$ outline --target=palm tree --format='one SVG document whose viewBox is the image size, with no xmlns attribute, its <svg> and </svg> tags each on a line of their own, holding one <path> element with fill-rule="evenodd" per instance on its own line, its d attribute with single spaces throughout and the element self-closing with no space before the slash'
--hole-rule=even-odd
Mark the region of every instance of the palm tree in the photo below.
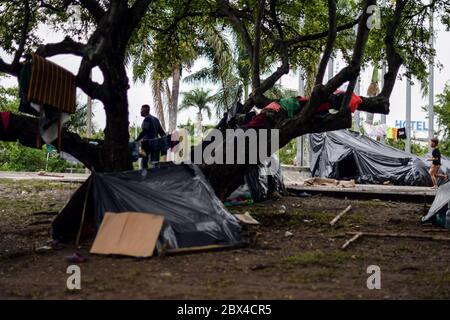
<svg viewBox="0 0 450 320">
<path fill-rule="evenodd" d="M 199 50 L 199 54 L 209 60 L 210 65 L 184 78 L 183 82 L 194 84 L 208 83 L 219 84 L 220 86 L 217 92 L 214 96 L 215 108 L 215 112 L 218 117 L 222 116 L 224 112 L 244 97 L 248 97 L 248 89 L 250 82 L 250 65 L 248 57 L 241 41 L 231 31 L 227 33 L 222 30 L 220 26 L 210 25 L 203 30 L 202 39 L 203 47 Z M 233 39 L 230 42 L 229 38 L 230 32 Z M 236 48 L 233 51 L 232 47 Z"/>
<path fill-rule="evenodd" d="M 169 132 L 176 130 L 179 91 L 183 67 L 190 68 L 198 55 L 197 51 L 193 44 L 187 42 L 183 43 L 184 53 L 179 60 L 172 61 L 167 70 L 159 70 L 162 68 L 153 60 L 154 48 L 158 41 L 154 39 L 150 33 L 142 38 L 136 39 L 129 47 L 127 59 L 127 64 L 131 64 L 133 73 L 133 81 L 139 81 L 143 83 L 148 79 L 150 80 L 152 96 L 154 104 L 155 112 L 160 121 L 164 131 L 167 124 Z M 169 84 L 169 79 L 171 79 L 171 87 Z"/>
<path fill-rule="evenodd" d="M 373 72 L 372 74 L 371 83 L 368 88 L 367 92 L 367 96 L 372 97 L 376 96 L 378 95 L 380 91 L 378 83 L 379 82 L 378 69 L 377 63 L 375 63 L 374 66 Z M 367 114 L 366 121 L 369 125 L 373 125 L 374 114 L 372 113 L 365 113 Z"/>
<path fill-rule="evenodd" d="M 206 112 L 208 118 L 211 118 L 211 109 L 210 105 L 214 102 L 214 95 L 210 95 L 210 90 L 206 90 L 199 88 L 201 89 L 194 89 L 188 92 L 183 92 L 183 100 L 181 104 L 178 109 L 179 111 L 188 109 L 193 107 L 197 109 L 197 120 L 195 134 L 197 136 L 201 136 L 202 132 L 202 128 L 203 112 Z"/>
</svg>

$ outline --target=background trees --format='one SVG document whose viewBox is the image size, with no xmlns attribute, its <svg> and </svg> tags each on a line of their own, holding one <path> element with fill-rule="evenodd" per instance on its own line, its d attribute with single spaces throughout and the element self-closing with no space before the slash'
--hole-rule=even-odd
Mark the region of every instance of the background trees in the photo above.
<svg viewBox="0 0 450 320">
<path fill-rule="evenodd" d="M 210 90 L 198 89 L 193 89 L 193 90 L 183 93 L 183 99 L 181 104 L 179 107 L 179 111 L 184 110 L 192 108 L 196 109 L 197 120 L 195 134 L 197 136 L 202 136 L 202 127 L 203 113 L 205 112 L 209 119 L 211 117 L 211 113 L 212 105 L 215 101 L 215 97 L 210 94 Z"/>
<path fill-rule="evenodd" d="M 425 22 L 432 9 L 448 26 L 450 2 L 445 0 L 435 0 L 425 4 L 419 1 L 408 0 L 386 1 L 386 6 L 381 9 L 380 24 L 370 9 L 376 0 L 348 1 L 323 0 L 319 1 L 240 0 L 186 0 L 102 0 L 54 1 L 18 0 L 0 2 L 0 33 L 1 47 L 10 57 L 5 60 L 0 58 L 0 72 L 17 75 L 23 53 L 35 51 L 45 57 L 61 54 L 71 54 L 80 57 L 81 61 L 77 74 L 77 84 L 86 93 L 103 104 L 106 116 L 105 140 L 96 146 L 68 131 L 63 135 L 63 150 L 68 151 L 87 165 L 101 171 L 117 171 L 131 168 L 128 146 L 129 134 L 127 90 L 130 86 L 126 71 L 127 63 L 134 61 L 139 74 L 151 77 L 156 85 L 154 92 L 165 92 L 170 120 L 174 118 L 178 87 L 179 72 L 199 55 L 209 56 L 212 64 L 211 75 L 217 76 L 224 90 L 224 106 L 240 94 L 226 92 L 234 76 L 243 87 L 244 112 L 255 106 L 262 107 L 271 101 L 268 92 L 284 74 L 300 66 L 307 71 L 311 99 L 304 109 L 292 118 L 286 118 L 281 112 L 270 119 L 274 129 L 280 129 L 280 148 L 296 137 L 308 133 L 351 127 L 351 116 L 347 104 L 361 69 L 370 63 L 377 64 L 386 60 L 387 70 L 380 93 L 373 97 L 364 97 L 359 110 L 374 113 L 388 113 L 390 96 L 398 76 L 413 75 L 423 83 L 426 78 L 428 58 L 434 54 L 429 44 L 430 33 Z M 219 194 L 225 193 L 236 184 L 248 167 L 222 167 L 213 165 L 202 168 Z M 326 100 L 337 88 L 347 85 L 346 97 L 339 113 L 325 118 L 317 117 L 313 108 Z M 11 129 L 16 136 L 33 133 L 34 119 L 15 114 L 12 118 Z M 67 37 L 58 43 L 50 43 L 38 38 L 37 30 L 42 25 L 60 30 Z M 343 56 L 347 64 L 329 80 L 324 81 L 325 70 L 330 58 L 337 55 Z M 238 54 L 228 63 L 225 45 L 231 38 Z M 93 68 L 99 68 L 103 76 L 103 82 L 94 82 L 89 76 Z M 224 41 L 207 41 L 212 37 L 221 37 Z M 402 64 L 406 67 L 403 74 L 399 74 Z"/>
<path fill-rule="evenodd" d="M 439 129 L 438 133 L 444 138 L 441 140 L 439 148 L 445 155 L 450 156 L 450 95 L 450 84 L 447 83 L 443 92 L 437 95 L 437 102 L 434 108 L 435 113 L 437 117 L 437 120 Z"/>
</svg>

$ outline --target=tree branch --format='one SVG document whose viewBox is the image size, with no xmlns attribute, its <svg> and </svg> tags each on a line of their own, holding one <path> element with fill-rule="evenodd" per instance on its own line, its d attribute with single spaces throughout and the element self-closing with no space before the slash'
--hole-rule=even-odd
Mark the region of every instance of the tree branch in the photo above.
<svg viewBox="0 0 450 320">
<path fill-rule="evenodd" d="M 15 54 L 12 64 L 12 66 L 14 66 L 18 65 L 20 61 L 20 57 L 21 57 L 24 51 L 28 35 L 29 29 L 30 16 L 31 16 L 29 1 L 27 0 L 23 0 L 24 10 L 24 20 L 22 24 L 21 36 L 18 48 Z"/>
<path fill-rule="evenodd" d="M 78 0 L 79 4 L 89 12 L 97 23 L 104 17 L 106 13 L 100 5 L 97 0 Z"/>
<path fill-rule="evenodd" d="M 330 58 L 333 51 L 334 46 L 337 34 L 336 26 L 337 22 L 336 15 L 336 0 L 328 0 L 328 21 L 329 27 L 327 39 L 327 43 L 320 62 L 316 76 L 315 85 L 322 84 L 323 78 Z"/>
<path fill-rule="evenodd" d="M 296 37 L 297 38 L 289 39 L 285 40 L 286 45 L 289 46 L 302 42 L 317 40 L 328 36 L 329 32 L 329 30 L 318 33 L 300 36 Z M 336 31 L 338 32 L 347 30 L 352 28 L 359 23 L 359 18 L 351 22 L 344 24 L 340 26 L 336 27 Z"/>
<path fill-rule="evenodd" d="M 260 87 L 260 57 L 261 35 L 261 26 L 264 13 L 265 0 L 259 0 L 259 4 L 255 24 L 255 37 L 253 46 L 252 69 L 252 83 L 253 91 L 259 91 Z"/>
<path fill-rule="evenodd" d="M 90 79 L 91 69 L 96 66 L 90 61 L 94 59 L 88 52 L 88 46 L 84 44 L 73 41 L 70 37 L 66 37 L 64 40 L 58 43 L 52 43 L 40 46 L 36 51 L 37 54 L 43 57 L 49 57 L 62 54 L 71 54 L 82 57 L 78 73 L 76 77 L 77 86 L 81 88 L 84 92 L 92 98 L 105 102 L 107 96 L 104 91 L 105 91 L 104 87 Z"/>
<path fill-rule="evenodd" d="M 378 95 L 379 96 L 371 97 L 361 97 L 362 101 L 358 108 L 359 111 L 363 111 L 371 113 L 385 114 L 389 114 L 390 110 L 389 109 L 390 105 L 389 98 L 387 97 L 382 96 Z"/>
<path fill-rule="evenodd" d="M 270 15 L 273 22 L 277 31 L 278 35 L 281 40 L 284 40 L 284 35 L 283 30 L 279 21 L 276 14 L 276 0 L 271 0 L 270 3 Z"/>
<path fill-rule="evenodd" d="M 76 78 L 77 86 L 83 90 L 87 95 L 94 99 L 100 100 L 106 105 L 108 101 L 107 100 L 108 96 L 106 92 L 106 87 L 95 82 L 91 78 L 91 73 L 93 66 L 88 60 L 84 58 L 81 62 Z"/>
<path fill-rule="evenodd" d="M 35 53 L 43 57 L 51 57 L 56 55 L 65 54 L 71 54 L 82 57 L 87 57 L 86 50 L 85 51 L 86 45 L 81 43 L 73 41 L 68 35 L 64 40 L 58 43 L 51 43 L 39 46 Z"/>
<path fill-rule="evenodd" d="M 384 82 L 383 87 L 379 95 L 389 98 L 393 90 L 400 67 L 402 65 L 403 61 L 402 57 L 397 53 L 395 46 L 395 36 L 399 27 L 401 20 L 402 14 L 408 0 L 397 0 L 395 8 L 393 18 L 389 26 L 384 40 L 386 48 L 386 57 L 388 66 L 388 70 L 384 77 Z"/>
<path fill-rule="evenodd" d="M 137 26 L 147 11 L 148 6 L 149 6 L 152 1 L 153 0 L 136 0 L 132 7 L 129 10 L 129 19 L 130 23 L 128 27 L 129 31 L 129 36 L 131 36 L 131 34 Z"/>
<path fill-rule="evenodd" d="M 38 118 L 25 115 L 11 113 L 8 130 L 4 130 L 0 120 L 0 140 L 13 142 L 17 141 L 26 147 L 37 148 L 37 136 L 39 131 L 38 126 Z M 100 163 L 99 152 L 101 147 L 96 145 L 90 144 L 88 140 L 83 139 L 78 135 L 63 129 L 61 136 L 61 143 L 62 151 L 69 153 L 80 161 L 87 167 L 98 171 L 102 171 Z"/>
<path fill-rule="evenodd" d="M 327 83 L 322 89 L 322 94 L 328 96 L 338 89 L 341 85 L 348 81 L 354 80 L 358 77 L 360 70 L 362 59 L 368 38 L 369 30 L 367 26 L 369 15 L 367 11 L 368 7 L 375 4 L 376 0 L 366 0 L 362 10 L 362 14 L 358 26 L 357 34 L 353 51 L 352 59 L 351 60 L 350 65 L 341 70 L 340 72 L 327 82 Z"/>
<path fill-rule="evenodd" d="M 356 40 L 350 65 L 342 69 L 337 75 L 332 78 L 324 85 L 320 84 L 316 85 L 307 104 L 301 112 L 299 117 L 295 121 L 298 126 L 301 126 L 310 121 L 314 112 L 316 106 L 325 102 L 331 94 L 332 94 L 343 84 L 348 81 L 350 82 L 346 92 L 343 104 L 339 113 L 350 116 L 350 112 L 348 112 L 347 107 L 354 89 L 355 82 L 359 74 L 363 55 L 368 38 L 369 30 L 367 26 L 369 15 L 367 11 L 368 7 L 376 2 L 375 0 L 366 0 L 363 6 L 361 17 L 359 20 Z"/>
<path fill-rule="evenodd" d="M 280 54 L 281 64 L 272 74 L 261 83 L 260 91 L 263 93 L 272 88 L 275 84 L 283 75 L 288 73 L 290 68 L 289 63 L 289 56 L 287 47 L 283 41 L 279 40 L 280 41 L 275 41 L 274 45 L 279 53 Z"/>
<path fill-rule="evenodd" d="M 18 65 L 14 66 L 12 64 L 6 63 L 0 56 L 0 71 L 1 73 L 5 73 L 13 76 L 17 76 L 19 72 L 19 70 Z"/>
<path fill-rule="evenodd" d="M 2 72 L 14 76 L 18 76 L 20 68 L 20 59 L 24 51 L 27 39 L 28 38 L 29 26 L 31 16 L 31 12 L 28 0 L 23 0 L 24 12 L 24 19 L 22 23 L 21 37 L 19 41 L 18 48 L 14 55 L 13 60 L 10 64 L 6 63 L 0 56 L 0 72 Z"/>
<path fill-rule="evenodd" d="M 247 51 L 248 57 L 253 57 L 253 47 L 251 38 L 246 27 L 244 23 L 232 9 L 230 5 L 228 0 L 217 0 L 218 10 L 219 13 L 222 13 L 230 19 L 235 29 L 241 36 Z"/>
</svg>

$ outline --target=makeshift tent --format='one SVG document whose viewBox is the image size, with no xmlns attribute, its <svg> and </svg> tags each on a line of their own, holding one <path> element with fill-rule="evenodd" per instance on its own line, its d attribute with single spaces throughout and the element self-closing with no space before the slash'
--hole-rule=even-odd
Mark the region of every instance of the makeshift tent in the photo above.
<svg viewBox="0 0 450 320">
<path fill-rule="evenodd" d="M 283 180 L 282 169 L 280 164 L 276 155 L 274 154 L 269 158 L 258 166 L 251 169 L 245 174 L 244 181 L 251 193 L 252 197 L 255 202 L 263 201 L 269 199 L 272 193 L 277 192 L 281 194 L 285 194 L 285 188 Z"/>
<path fill-rule="evenodd" d="M 282 195 L 286 193 L 286 191 L 283 179 L 282 168 L 276 155 L 274 155 L 262 162 L 260 165 L 252 167 L 244 176 L 244 183 L 231 193 L 225 203 L 228 206 L 243 204 L 253 204 L 253 202 L 260 202 L 269 199 L 274 192 L 277 192 Z"/>
<path fill-rule="evenodd" d="M 310 135 L 310 164 L 311 172 L 313 177 L 331 178 L 340 180 L 353 179 L 358 183 L 365 184 L 379 184 L 388 182 L 397 185 L 422 186 L 431 186 L 431 180 L 426 163 L 416 156 L 385 145 L 361 134 L 347 130 L 340 130 L 329 132 Z"/>
<path fill-rule="evenodd" d="M 434 200 L 432 205 L 429 210 L 426 216 L 422 218 L 422 223 L 430 222 L 445 228 L 450 229 L 450 182 L 446 182 L 446 183 L 440 186 Z"/>
<path fill-rule="evenodd" d="M 139 212 L 160 215 L 164 217 L 164 223 L 157 244 L 157 249 L 164 245 L 169 249 L 188 247 L 212 245 L 240 245 L 245 243 L 238 220 L 227 211 L 200 170 L 194 165 L 182 165 L 166 164 L 155 168 L 144 170 L 115 173 L 92 173 L 85 183 L 74 193 L 72 197 L 53 222 L 53 238 L 62 241 L 71 241 L 76 238 L 82 220 L 83 206 L 86 205 L 84 221 L 82 231 L 82 237 L 94 236 L 98 229 L 106 212 L 118 213 L 123 212 Z"/>
</svg>

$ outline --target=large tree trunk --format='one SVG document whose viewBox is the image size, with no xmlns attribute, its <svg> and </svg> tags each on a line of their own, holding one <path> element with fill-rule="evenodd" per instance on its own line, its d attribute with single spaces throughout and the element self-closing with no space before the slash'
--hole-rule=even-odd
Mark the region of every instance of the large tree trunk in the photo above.
<svg viewBox="0 0 450 320">
<path fill-rule="evenodd" d="M 132 169 L 132 165 L 130 157 L 130 151 L 128 147 L 129 135 L 128 105 L 125 92 L 125 96 L 122 96 L 121 99 L 111 105 L 106 107 L 106 116 L 105 139 L 101 152 L 102 171 L 123 171 Z"/>
<path fill-rule="evenodd" d="M 132 169 L 132 165 L 129 146 L 129 122 L 128 101 L 127 92 L 129 88 L 129 81 L 127 76 L 123 58 L 120 52 L 115 56 L 111 56 L 108 60 L 109 68 L 106 80 L 108 88 L 108 96 L 103 102 L 106 115 L 105 140 L 101 152 L 101 161 L 102 171 L 108 172 L 115 171 L 123 171 Z"/>
</svg>

